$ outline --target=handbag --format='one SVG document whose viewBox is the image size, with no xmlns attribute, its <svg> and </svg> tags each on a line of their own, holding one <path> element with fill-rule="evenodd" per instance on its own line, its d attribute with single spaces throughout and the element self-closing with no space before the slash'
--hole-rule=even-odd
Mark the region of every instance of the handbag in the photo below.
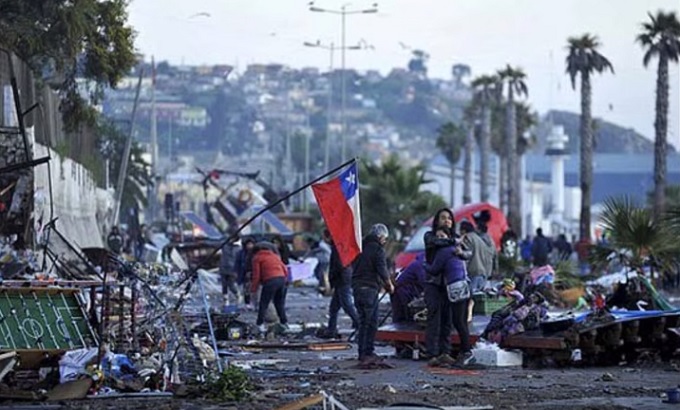
<svg viewBox="0 0 680 410">
<path fill-rule="evenodd" d="M 454 303 L 462 301 L 471 298 L 471 292 L 470 287 L 467 280 L 460 280 L 447 285 L 447 294 L 450 302 Z"/>
</svg>

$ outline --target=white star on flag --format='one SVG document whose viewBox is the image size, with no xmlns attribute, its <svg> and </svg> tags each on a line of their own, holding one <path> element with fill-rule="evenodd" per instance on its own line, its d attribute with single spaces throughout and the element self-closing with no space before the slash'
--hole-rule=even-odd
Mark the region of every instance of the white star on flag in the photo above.
<svg viewBox="0 0 680 410">
<path fill-rule="evenodd" d="M 346 181 L 350 183 L 352 185 L 356 184 L 355 183 L 356 178 L 356 174 L 352 173 L 351 173 L 346 177 Z"/>
</svg>

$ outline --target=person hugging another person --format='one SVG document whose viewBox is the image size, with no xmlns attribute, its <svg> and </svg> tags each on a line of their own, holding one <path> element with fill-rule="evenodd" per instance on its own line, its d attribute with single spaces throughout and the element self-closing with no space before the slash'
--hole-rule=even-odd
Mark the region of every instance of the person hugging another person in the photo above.
<svg viewBox="0 0 680 410">
<path fill-rule="evenodd" d="M 467 277 L 464 258 L 468 256 L 461 244 L 457 243 L 452 227 L 440 226 L 433 231 L 436 238 L 442 240 L 450 240 L 454 244 L 444 247 L 438 247 L 431 263 L 425 263 L 426 276 L 425 291 L 425 300 L 428 311 L 426 331 L 426 342 L 427 354 L 429 358 L 428 365 L 433 367 L 452 366 L 464 366 L 475 362 L 471 349 L 469 330 L 467 323 L 468 304 L 470 297 L 470 289 Z M 460 338 L 460 355 L 454 360 L 451 356 L 451 327 L 452 323 Z"/>
</svg>

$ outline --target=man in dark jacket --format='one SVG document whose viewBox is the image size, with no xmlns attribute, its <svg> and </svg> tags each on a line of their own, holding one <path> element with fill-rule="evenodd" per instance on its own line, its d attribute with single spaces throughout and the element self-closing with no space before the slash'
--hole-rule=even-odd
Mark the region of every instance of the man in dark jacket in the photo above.
<svg viewBox="0 0 680 410">
<path fill-rule="evenodd" d="M 359 360 L 364 364 L 373 363 L 381 359 L 374 352 L 374 343 L 378 320 L 378 295 L 381 288 L 385 288 L 390 294 L 394 291 L 389 276 L 384 246 L 389 235 L 388 228 L 383 224 L 374 224 L 362 244 L 362 252 L 354 263 L 354 270 L 352 276 L 352 284 L 354 300 L 358 315 L 357 341 L 359 353 Z"/>
<path fill-rule="evenodd" d="M 532 252 L 533 266 L 538 267 L 548 265 L 549 261 L 549 256 L 553 249 L 551 241 L 543 235 L 542 227 L 536 230 L 536 236 L 534 239 L 532 247 Z"/>
<path fill-rule="evenodd" d="M 351 319 L 353 328 L 357 328 L 358 322 L 358 315 L 352 299 L 351 285 L 352 277 L 352 270 L 351 265 L 343 267 L 338 251 L 333 242 L 329 230 L 324 230 L 324 238 L 331 248 L 329 271 L 329 282 L 333 293 L 329 307 L 329 316 L 328 325 L 326 331 L 322 336 L 328 338 L 338 338 L 337 325 L 337 317 L 341 307 Z"/>
</svg>

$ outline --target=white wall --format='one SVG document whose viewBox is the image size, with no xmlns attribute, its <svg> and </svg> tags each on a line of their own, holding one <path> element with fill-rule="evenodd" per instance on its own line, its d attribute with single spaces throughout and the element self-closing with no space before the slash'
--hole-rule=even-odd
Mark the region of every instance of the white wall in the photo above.
<svg viewBox="0 0 680 410">
<path fill-rule="evenodd" d="M 34 212 L 34 221 L 38 224 L 42 218 L 42 224 L 49 222 L 50 218 L 50 202 L 48 168 L 51 172 L 52 192 L 54 211 L 53 217 L 57 218 L 56 227 L 69 241 L 82 248 L 95 247 L 104 247 L 102 236 L 108 208 L 112 203 L 111 194 L 97 187 L 90 172 L 81 165 L 69 159 L 63 159 L 55 152 L 46 147 L 39 144 L 34 144 L 34 158 L 41 158 L 48 155 L 52 158 L 48 163 L 40 165 L 34 168 L 35 205 Z M 41 227 L 37 226 L 36 231 Z"/>
</svg>

